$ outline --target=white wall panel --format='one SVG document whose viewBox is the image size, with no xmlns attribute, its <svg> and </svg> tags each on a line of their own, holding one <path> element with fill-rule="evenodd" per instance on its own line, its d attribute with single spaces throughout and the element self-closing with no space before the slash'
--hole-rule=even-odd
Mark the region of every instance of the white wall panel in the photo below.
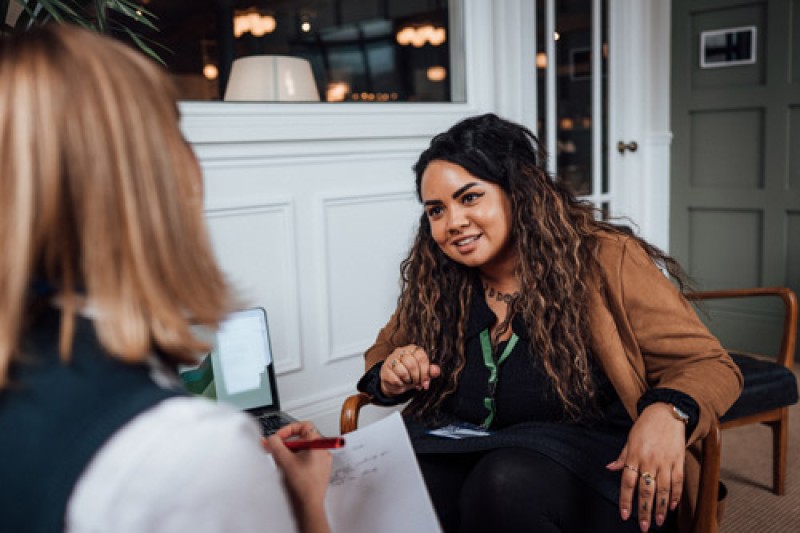
<svg viewBox="0 0 800 533">
<path fill-rule="evenodd" d="M 294 251 L 295 240 L 292 204 L 288 201 L 277 201 L 271 204 L 211 209 L 206 212 L 210 236 L 219 262 L 245 304 L 263 306 L 267 311 L 271 335 L 272 349 L 277 371 L 284 372 L 301 368 L 301 361 L 296 259 Z"/>
<path fill-rule="evenodd" d="M 301 418 L 312 418 L 324 431 L 336 433 L 338 410 L 344 397 L 355 391 L 355 383 L 363 371 L 363 353 L 392 312 L 398 291 L 399 265 L 406 252 L 421 209 L 414 196 L 414 177 L 411 167 L 428 139 L 407 140 L 395 143 L 383 141 L 331 141 L 340 149 L 333 149 L 325 143 L 283 143 L 280 151 L 269 145 L 219 145 L 201 161 L 204 169 L 206 213 L 216 251 L 235 284 L 268 310 L 278 365 L 278 382 L 284 407 Z"/>
<path fill-rule="evenodd" d="M 421 210 L 412 192 L 407 190 L 398 192 L 363 194 L 356 193 L 335 197 L 322 197 L 322 212 L 320 233 L 323 237 L 325 254 L 322 264 L 324 271 L 321 275 L 326 282 L 329 349 L 329 359 L 333 360 L 362 355 L 365 348 L 371 345 L 377 332 L 386 322 L 388 310 L 393 310 L 399 290 L 399 265 L 409 249 Z"/>
</svg>

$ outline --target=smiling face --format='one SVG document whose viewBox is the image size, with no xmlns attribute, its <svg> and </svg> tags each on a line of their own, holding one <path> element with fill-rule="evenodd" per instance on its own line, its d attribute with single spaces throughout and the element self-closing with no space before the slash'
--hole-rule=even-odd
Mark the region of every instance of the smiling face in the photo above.
<svg viewBox="0 0 800 533">
<path fill-rule="evenodd" d="M 453 260 L 464 265 L 477 268 L 487 274 L 499 274 L 513 270 L 516 254 L 511 242 L 512 211 L 509 198 L 500 186 L 476 177 L 457 165 L 446 161 L 434 160 L 427 167 L 422 176 L 420 188 L 421 196 L 430 225 L 433 238 L 445 254 Z"/>
</svg>

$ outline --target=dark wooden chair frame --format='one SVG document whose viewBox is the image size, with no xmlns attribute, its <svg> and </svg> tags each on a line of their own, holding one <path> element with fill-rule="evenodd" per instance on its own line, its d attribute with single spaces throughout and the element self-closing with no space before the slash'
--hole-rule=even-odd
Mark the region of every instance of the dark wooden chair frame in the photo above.
<svg viewBox="0 0 800 533">
<path fill-rule="evenodd" d="M 686 294 L 690 300 L 705 300 L 762 297 L 779 297 L 784 305 L 784 319 L 782 336 L 779 351 L 775 360 L 775 364 L 783 366 L 792 371 L 797 338 L 798 303 L 794 291 L 784 287 L 769 287 L 765 288 L 757 288 L 705 291 Z M 785 492 L 786 466 L 788 441 L 788 405 L 735 419 L 722 421 L 719 427 L 724 430 L 754 423 L 762 423 L 772 428 L 773 438 L 773 492 L 782 496 Z"/>
</svg>

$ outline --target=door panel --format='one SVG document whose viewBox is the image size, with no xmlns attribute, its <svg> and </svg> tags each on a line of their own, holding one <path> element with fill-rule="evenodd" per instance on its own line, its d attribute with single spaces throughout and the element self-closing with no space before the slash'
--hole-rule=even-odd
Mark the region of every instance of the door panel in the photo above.
<svg viewBox="0 0 800 533">
<path fill-rule="evenodd" d="M 696 10 L 689 17 L 691 34 L 696 37 L 691 40 L 691 53 L 696 60 L 691 63 L 691 81 L 694 89 L 725 88 L 755 86 L 763 85 L 766 79 L 765 61 L 760 60 L 753 64 L 719 68 L 701 68 L 699 59 L 700 55 L 700 32 L 717 30 L 723 28 L 730 28 L 756 26 L 757 30 L 756 39 L 756 51 L 759 58 L 763 57 L 765 39 L 764 38 L 766 5 L 756 3 L 748 5 L 718 9 Z M 692 2 L 693 9 L 707 3 L 711 7 L 724 2 Z"/>
<path fill-rule="evenodd" d="M 719 287 L 748 287 L 759 286 L 762 273 L 761 259 L 763 223 L 762 213 L 758 210 L 703 208 L 693 208 L 689 210 L 690 245 L 689 263 L 684 263 L 694 277 L 701 279 L 714 279 Z"/>
<path fill-rule="evenodd" d="M 763 155 L 764 111 L 761 107 L 750 109 L 731 109 L 707 111 L 694 111 L 690 113 L 690 154 L 691 165 L 690 176 L 692 188 L 714 187 L 757 190 L 763 188 Z"/>
<path fill-rule="evenodd" d="M 797 52 L 800 51 L 800 29 L 800 0 L 793 0 L 791 7 L 792 17 L 792 27 L 794 30 L 791 36 L 793 54 L 792 71 L 791 80 L 796 84 L 800 84 L 800 53 Z"/>
<path fill-rule="evenodd" d="M 672 79 L 672 129 L 674 136 L 671 164 L 670 249 L 702 288 L 716 288 L 785 285 L 800 293 L 800 66 L 800 0 L 760 0 L 744 2 L 725 0 L 673 0 Z M 712 329 L 724 340 L 735 337 L 743 350 L 771 350 L 762 341 L 775 333 L 781 322 L 779 307 L 760 302 L 754 304 L 732 301 L 711 308 L 714 319 Z M 701 32 L 747 27 L 756 26 L 755 63 L 708 68 L 701 68 Z"/>
</svg>

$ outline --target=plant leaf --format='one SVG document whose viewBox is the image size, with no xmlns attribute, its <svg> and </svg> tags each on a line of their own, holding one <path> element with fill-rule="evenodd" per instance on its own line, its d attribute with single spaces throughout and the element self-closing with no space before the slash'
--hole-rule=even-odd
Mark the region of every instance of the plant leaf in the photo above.
<svg viewBox="0 0 800 533">
<path fill-rule="evenodd" d="M 105 0 L 95 0 L 95 13 L 97 28 L 99 32 L 104 34 L 108 32 L 107 28 L 106 5 Z"/>
<path fill-rule="evenodd" d="M 151 12 L 135 3 L 124 0 L 108 0 L 107 3 L 108 8 L 124 15 L 135 21 L 140 23 L 149 28 L 155 31 L 158 31 L 158 27 L 150 20 L 158 18 Z"/>
<path fill-rule="evenodd" d="M 57 22 L 61 23 L 65 22 L 65 14 L 72 18 L 77 17 L 77 13 L 74 11 L 67 5 L 62 2 L 53 2 L 50 0 L 38 0 L 38 3 L 44 11 L 45 11 Z"/>
<path fill-rule="evenodd" d="M 124 30 L 135 44 L 146 54 L 160 64 L 166 67 L 166 64 L 160 56 L 138 35 L 127 27 L 124 27 Z"/>
<path fill-rule="evenodd" d="M 41 4 L 37 4 L 32 7 L 26 2 L 23 0 L 17 0 L 17 3 L 23 5 L 23 10 L 18 19 L 16 27 L 21 30 L 25 30 L 29 29 L 38 23 L 44 22 L 47 18 L 47 11 L 43 10 Z"/>
<path fill-rule="evenodd" d="M 20 32 L 51 20 L 60 23 L 71 23 L 102 34 L 111 34 L 112 30 L 127 34 L 135 45 L 144 53 L 165 66 L 165 63 L 143 37 L 130 28 L 126 20 L 140 24 L 153 31 L 160 31 L 154 22 L 158 18 L 154 13 L 137 4 L 135 0 L 0 0 L 0 26 L 0 32 L 11 31 Z M 21 6 L 22 10 L 13 28 L 6 25 L 5 20 L 12 1 Z M 109 17 L 109 10 L 122 15 L 115 20 Z"/>
</svg>

